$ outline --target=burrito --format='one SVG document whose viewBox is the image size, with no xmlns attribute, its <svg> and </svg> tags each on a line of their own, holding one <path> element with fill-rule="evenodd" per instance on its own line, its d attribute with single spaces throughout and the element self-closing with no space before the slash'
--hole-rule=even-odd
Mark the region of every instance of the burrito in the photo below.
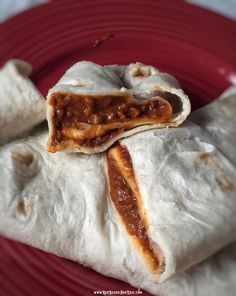
<svg viewBox="0 0 236 296">
<path fill-rule="evenodd" d="M 221 274 L 212 258 L 198 267 L 194 266 L 236 240 L 236 169 L 227 154 L 227 150 L 221 153 L 221 144 L 224 138 L 221 132 L 216 136 L 209 134 L 207 129 L 189 121 L 174 129 L 159 129 L 146 131 L 122 140 L 109 149 L 107 153 L 89 155 L 68 153 L 52 154 L 45 152 L 46 130 L 27 138 L 10 143 L 0 149 L 0 188 L 1 192 L 0 213 L 0 234 L 88 266 L 105 275 L 129 282 L 132 286 L 142 288 L 158 296 L 187 295 L 205 295 L 206 291 L 215 290 L 209 278 L 209 273 L 217 283 L 228 282 Z M 214 106 L 221 118 L 220 125 L 215 119 L 215 129 L 224 129 L 235 125 L 236 95 L 224 98 L 225 113 L 219 108 L 220 100 L 192 114 L 194 119 L 210 110 Z M 230 280 L 231 287 L 236 287 L 231 281 L 236 268 L 235 259 L 231 270 L 231 264 L 226 266 L 226 273 Z M 228 145 L 233 145 L 235 140 L 234 136 L 227 138 Z M 222 124 L 230 119 L 230 126 Z M 222 265 L 225 253 L 219 259 Z"/>
<path fill-rule="evenodd" d="M 226 91 L 222 94 L 216 104 L 211 104 L 207 107 L 208 108 L 204 107 L 197 111 L 191 114 L 191 121 L 197 124 L 201 127 L 207 132 L 220 148 L 221 152 L 226 155 L 230 162 L 236 166 L 236 160 L 235 156 L 236 150 L 236 143 L 232 139 L 236 139 L 236 122 L 234 119 L 235 106 L 236 94 L 236 87 L 232 86 Z M 225 103 L 227 100 L 227 104 Z"/>
<path fill-rule="evenodd" d="M 48 151 L 53 152 L 64 150 L 71 152 L 76 152 L 93 153 L 105 151 L 117 140 L 144 130 L 162 127 L 177 126 L 181 124 L 186 118 L 190 112 L 190 104 L 189 100 L 174 77 L 166 73 L 162 73 L 156 68 L 139 63 L 131 64 L 127 66 L 101 66 L 91 62 L 82 61 L 72 66 L 52 89 L 50 89 L 47 98 L 48 105 L 47 112 L 47 117 L 49 128 Z"/>
<path fill-rule="evenodd" d="M 25 136 L 35 126 L 46 119 L 46 101 L 28 77 L 31 72 L 31 65 L 24 61 L 20 60 L 11 60 L 4 65 L 0 70 L 0 144 L 3 144 L 14 138 L 24 135 Z"/>
</svg>

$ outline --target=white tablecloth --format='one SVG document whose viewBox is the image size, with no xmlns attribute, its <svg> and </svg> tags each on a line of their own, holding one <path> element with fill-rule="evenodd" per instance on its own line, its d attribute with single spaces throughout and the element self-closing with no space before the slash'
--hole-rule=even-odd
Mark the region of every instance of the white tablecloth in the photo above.
<svg viewBox="0 0 236 296">
<path fill-rule="evenodd" d="M 207 8 L 211 10 L 219 13 L 232 19 L 236 20 L 236 0 L 185 0 L 190 3 L 191 3 Z M 48 2 L 50 0 L 0 0 L 0 22 L 3 21 L 9 17 L 18 13 L 19 12 L 31 7 L 35 5 L 38 5 L 42 3 Z"/>
</svg>

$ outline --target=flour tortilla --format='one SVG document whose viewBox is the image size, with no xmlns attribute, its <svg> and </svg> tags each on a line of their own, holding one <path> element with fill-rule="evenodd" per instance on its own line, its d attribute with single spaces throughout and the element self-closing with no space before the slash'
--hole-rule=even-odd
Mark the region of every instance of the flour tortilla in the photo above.
<svg viewBox="0 0 236 296">
<path fill-rule="evenodd" d="M 25 136 L 35 126 L 46 119 L 46 101 L 28 77 L 31 72 L 31 65 L 21 60 L 9 60 L 0 70 L 0 144 L 3 144 L 15 138 Z"/>
<path fill-rule="evenodd" d="M 236 111 L 236 87 L 229 90 L 216 101 L 201 109 L 196 111 L 190 116 L 189 121 L 184 123 L 180 128 L 172 129 L 165 129 L 146 132 L 122 140 L 121 143 L 127 147 L 132 160 L 134 169 L 143 199 L 143 208 L 149 214 L 149 237 L 162 251 L 166 262 L 165 270 L 161 275 L 159 282 L 163 281 L 175 273 L 188 268 L 207 258 L 226 245 L 236 240 L 236 166 L 235 157 L 236 119 L 234 115 Z"/>
<path fill-rule="evenodd" d="M 153 245 L 157 245 L 165 259 L 165 269 L 158 280 L 162 282 L 177 272 L 185 270 L 207 258 L 220 249 L 236 240 L 236 168 L 220 150 L 213 141 L 203 133 L 199 127 L 187 121 L 181 128 L 150 131 L 122 140 L 122 144 L 128 148 L 132 161 L 137 180 L 143 200 L 142 211 L 147 212 L 149 224 L 148 233 Z"/>
<path fill-rule="evenodd" d="M 190 112 L 190 104 L 189 100 L 174 77 L 168 74 L 164 73 L 153 67 L 139 63 L 131 64 L 127 66 L 119 66 L 113 65 L 104 67 L 91 62 L 84 61 L 75 64 L 71 67 L 53 88 L 49 90 L 47 97 L 48 102 L 47 117 L 49 128 L 49 133 L 48 146 L 49 150 L 54 152 L 62 150 L 69 152 L 76 152 L 93 153 L 105 151 L 117 140 L 145 130 L 170 126 L 178 126 L 184 121 Z M 114 96 L 121 95 L 132 95 L 136 100 L 141 101 L 158 96 L 162 97 L 162 93 L 177 95 L 180 106 L 178 110 L 174 111 L 172 117 L 167 121 L 160 123 L 145 124 L 125 130 L 116 134 L 109 138 L 101 144 L 92 146 L 85 146 L 78 141 L 85 138 L 73 129 L 72 136 L 68 136 L 61 142 L 55 144 L 53 138 L 56 130 L 55 121 L 55 106 L 52 106 L 53 96 L 58 93 L 71 95 L 70 94 L 98 96 L 110 95 Z M 170 101 L 171 106 L 174 103 Z"/>
<path fill-rule="evenodd" d="M 45 149 L 47 133 L 44 131 L 31 137 L 8 144 L 0 149 L 0 189 L 1 193 L 0 214 L 0 233 L 5 236 L 28 244 L 88 266 L 103 274 L 129 282 L 133 286 L 142 288 L 156 295 L 165 296 L 180 295 L 184 296 L 213 294 L 218 296 L 222 295 L 233 296 L 235 292 L 236 250 L 235 245 L 199 265 L 196 264 L 212 255 L 220 249 L 236 240 L 236 223 L 235 166 L 227 159 L 227 150 L 223 155 L 220 150 L 222 142 L 209 135 L 206 128 L 202 129 L 188 121 L 184 126 L 176 129 L 167 129 L 148 131 L 123 140 L 122 144 L 128 147 L 150 222 L 149 237 L 159 245 L 165 257 L 165 271 L 159 276 L 159 282 L 166 281 L 160 284 L 155 283 L 156 275 L 151 272 L 141 254 L 134 245 L 120 219 L 108 193 L 105 155 L 65 154 L 49 154 Z M 231 123 L 235 124 L 234 114 L 236 106 L 236 100 L 224 98 L 225 106 L 230 105 Z M 193 114 L 193 118 L 199 117 L 204 110 L 220 103 L 218 101 Z M 229 144 L 233 144 L 235 138 L 228 138 Z"/>
<path fill-rule="evenodd" d="M 197 124 L 208 133 L 208 134 L 216 143 L 218 147 L 220 147 L 222 154 L 226 155 L 230 162 L 236 166 L 236 159 L 235 155 L 236 151 L 236 142 L 232 140 L 236 138 L 236 121 L 234 115 L 236 111 L 235 108 L 236 94 L 236 87 L 232 86 L 219 97 L 217 103 L 213 103 L 196 111 L 191 114 L 191 121 Z M 227 104 L 224 102 L 227 101 Z"/>
</svg>

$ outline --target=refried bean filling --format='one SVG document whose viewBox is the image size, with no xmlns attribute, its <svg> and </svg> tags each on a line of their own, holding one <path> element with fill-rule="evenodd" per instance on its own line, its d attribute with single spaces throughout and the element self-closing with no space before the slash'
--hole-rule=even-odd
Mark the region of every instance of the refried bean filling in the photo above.
<svg viewBox="0 0 236 296">
<path fill-rule="evenodd" d="M 143 124 L 150 124 L 167 122 L 171 117 L 173 113 L 171 102 L 158 95 L 148 100 L 135 100 L 130 94 L 116 95 L 116 94 L 100 96 L 56 93 L 51 96 L 50 103 L 54 111 L 53 118 L 53 128 L 52 145 L 57 145 L 66 140 L 70 139 L 82 146 L 92 146 L 100 145 L 116 135 L 124 131 Z"/>
<path fill-rule="evenodd" d="M 146 229 L 145 223 L 140 215 L 138 201 L 136 195 L 128 183 L 126 179 L 123 175 L 121 170 L 117 164 L 117 161 L 113 157 L 112 150 L 118 152 L 122 162 L 125 168 L 126 172 L 129 171 L 129 177 L 135 185 L 137 187 L 131 159 L 128 150 L 124 147 L 119 144 L 112 148 L 108 151 L 107 155 L 108 173 L 110 189 L 110 195 L 113 202 L 121 218 L 124 223 L 129 234 L 138 240 L 138 242 L 141 247 L 143 252 L 148 259 L 149 263 L 153 270 L 160 268 L 160 263 L 151 246 L 149 240 Z"/>
</svg>

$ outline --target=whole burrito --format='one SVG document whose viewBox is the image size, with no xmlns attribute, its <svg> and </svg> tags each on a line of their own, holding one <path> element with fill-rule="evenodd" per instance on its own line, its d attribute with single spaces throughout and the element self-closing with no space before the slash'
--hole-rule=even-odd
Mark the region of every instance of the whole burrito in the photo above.
<svg viewBox="0 0 236 296">
<path fill-rule="evenodd" d="M 190 103 L 188 98 L 183 92 L 175 78 L 168 74 L 162 73 L 156 68 L 139 63 L 131 64 L 127 66 L 101 66 L 91 62 L 82 61 L 71 67 L 53 88 L 49 92 L 47 97 L 48 105 L 47 117 L 49 126 L 49 130 L 48 151 L 53 152 L 63 150 L 74 152 L 94 153 L 104 151 L 112 145 L 117 140 L 144 130 L 160 127 L 177 126 L 183 122 L 190 112 Z"/>
<path fill-rule="evenodd" d="M 0 151 L 0 187 L 1 191 L 0 216 L 0 233 L 6 236 L 86 265 L 106 275 L 126 281 L 133 285 L 147 290 L 156 295 L 173 295 L 173 288 L 176 295 L 205 295 L 206 291 L 213 289 L 208 274 L 221 283 L 220 273 L 213 263 L 206 263 L 192 272 L 183 272 L 210 256 L 236 239 L 236 209 L 235 166 L 227 156 L 227 151 L 221 154 L 221 132 L 216 139 L 204 129 L 191 122 L 186 122 L 182 127 L 174 129 L 163 129 L 144 132 L 123 140 L 104 154 L 87 155 L 83 154 L 48 154 L 44 148 L 46 137 L 46 132 L 3 146 Z M 225 106 L 231 106 L 226 114 L 217 107 L 221 101 L 215 102 L 194 114 L 194 118 L 213 106 L 218 110 L 223 122 L 230 120 L 231 125 L 235 125 L 234 113 L 236 109 L 235 95 L 224 99 Z M 235 262 L 231 270 L 230 263 L 227 273 L 232 281 Z M 232 136 L 226 140 L 233 145 L 236 137 Z M 214 127 L 224 130 L 224 125 L 219 127 L 216 119 Z M 199 288 L 203 282 L 204 289 Z"/>
<path fill-rule="evenodd" d="M 31 72 L 31 65 L 24 61 L 20 60 L 9 60 L 0 70 L 0 144 L 3 144 L 16 137 L 25 136 L 35 126 L 46 119 L 46 101 L 28 77 Z"/>
</svg>

